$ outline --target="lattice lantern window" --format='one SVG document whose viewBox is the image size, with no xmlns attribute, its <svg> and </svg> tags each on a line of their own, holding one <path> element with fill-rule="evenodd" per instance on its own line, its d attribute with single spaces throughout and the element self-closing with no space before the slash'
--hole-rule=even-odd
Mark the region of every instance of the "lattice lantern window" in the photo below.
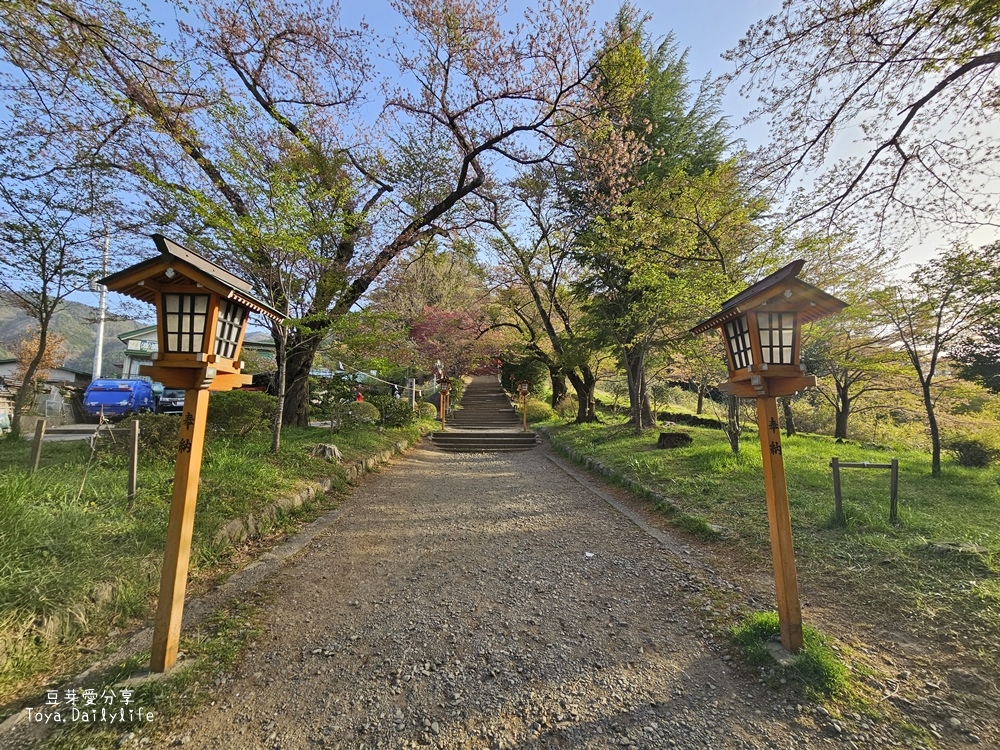
<svg viewBox="0 0 1000 750">
<path fill-rule="evenodd" d="M 216 328 L 215 347 L 214 353 L 218 356 L 234 360 L 240 345 L 241 335 L 248 311 L 245 307 L 235 304 L 228 300 L 221 300 Z"/>
<path fill-rule="evenodd" d="M 762 361 L 766 364 L 773 365 L 792 365 L 795 350 L 796 316 L 794 312 L 757 312 L 756 316 L 761 346 Z"/>
<path fill-rule="evenodd" d="M 164 317 L 165 351 L 172 353 L 198 353 L 203 352 L 209 308 L 210 296 L 202 294 L 187 294 L 165 293 L 163 297 Z"/>
<path fill-rule="evenodd" d="M 751 339 L 746 316 L 742 316 L 725 323 L 725 337 L 728 350 L 732 359 L 733 370 L 739 370 L 753 366 L 753 359 Z"/>
</svg>

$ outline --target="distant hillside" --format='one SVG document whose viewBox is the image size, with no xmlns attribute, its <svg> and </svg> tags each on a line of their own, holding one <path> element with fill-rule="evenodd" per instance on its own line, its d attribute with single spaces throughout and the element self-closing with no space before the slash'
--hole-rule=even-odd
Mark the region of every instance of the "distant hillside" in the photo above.
<svg viewBox="0 0 1000 750">
<path fill-rule="evenodd" d="M 75 302 L 66 302 L 54 317 L 52 331 L 65 339 L 66 358 L 63 365 L 74 370 L 88 373 L 92 371 L 95 350 L 98 312 L 97 308 Z M 0 293 L 0 358 L 11 356 L 10 345 L 34 328 L 31 319 Z M 113 367 L 122 363 L 124 346 L 117 336 L 122 333 L 140 327 L 144 324 L 130 320 L 120 321 L 107 320 L 105 325 L 103 374 L 110 376 L 119 371 Z"/>
</svg>

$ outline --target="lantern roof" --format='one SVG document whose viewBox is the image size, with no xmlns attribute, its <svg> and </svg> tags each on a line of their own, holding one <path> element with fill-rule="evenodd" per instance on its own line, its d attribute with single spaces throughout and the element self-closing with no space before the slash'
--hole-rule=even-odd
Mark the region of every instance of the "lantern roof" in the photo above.
<svg viewBox="0 0 1000 750">
<path fill-rule="evenodd" d="M 152 237 L 160 253 L 159 257 L 147 259 L 99 280 L 108 289 L 145 302 L 155 303 L 157 293 L 169 292 L 171 286 L 188 286 L 196 284 L 243 305 L 252 311 L 276 320 L 284 320 L 286 316 L 271 306 L 251 294 L 252 288 L 249 283 L 208 260 L 159 234 L 153 234 Z"/>
<path fill-rule="evenodd" d="M 742 315 L 751 310 L 765 307 L 777 301 L 783 310 L 795 310 L 800 323 L 808 323 L 838 312 L 848 304 L 797 277 L 806 261 L 798 259 L 762 279 L 723 303 L 721 311 L 690 330 L 695 334 L 721 327 L 727 322 Z"/>
</svg>

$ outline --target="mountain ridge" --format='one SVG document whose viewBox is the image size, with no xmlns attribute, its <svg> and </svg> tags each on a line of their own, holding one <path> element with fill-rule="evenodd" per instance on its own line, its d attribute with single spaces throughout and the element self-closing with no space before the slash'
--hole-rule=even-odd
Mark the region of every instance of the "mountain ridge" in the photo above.
<svg viewBox="0 0 1000 750">
<path fill-rule="evenodd" d="M 64 339 L 65 357 L 61 365 L 69 369 L 85 373 L 92 372 L 96 347 L 98 308 L 74 301 L 65 301 L 54 314 L 50 331 Z M 12 347 L 14 343 L 37 328 L 37 323 L 12 302 L 10 295 L 0 292 L 0 359 L 13 358 Z M 142 327 L 143 323 L 132 320 L 106 319 L 105 324 L 102 374 L 112 376 L 120 371 L 125 347 L 118 337 L 122 333 Z"/>
</svg>

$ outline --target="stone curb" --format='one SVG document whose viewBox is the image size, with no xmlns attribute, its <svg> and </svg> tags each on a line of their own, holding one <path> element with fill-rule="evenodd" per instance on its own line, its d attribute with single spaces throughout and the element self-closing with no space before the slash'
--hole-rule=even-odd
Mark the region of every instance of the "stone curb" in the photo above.
<svg viewBox="0 0 1000 750">
<path fill-rule="evenodd" d="M 592 457 L 583 454 L 567 445 L 557 441 L 545 427 L 535 427 L 538 431 L 545 436 L 556 451 L 576 463 L 598 474 L 608 480 L 647 500 L 666 507 L 672 512 L 683 512 L 676 502 L 670 498 L 652 490 L 639 482 L 628 478 L 611 468 L 604 465 Z"/>
</svg>

